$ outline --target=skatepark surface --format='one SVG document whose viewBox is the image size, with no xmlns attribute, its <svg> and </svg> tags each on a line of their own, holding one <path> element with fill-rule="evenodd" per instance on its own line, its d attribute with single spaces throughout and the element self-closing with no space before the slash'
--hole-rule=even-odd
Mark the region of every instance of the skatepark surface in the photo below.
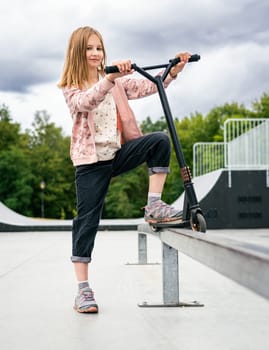
<svg viewBox="0 0 269 350">
<path fill-rule="evenodd" d="M 180 308 L 174 307 L 144 308 L 138 307 L 139 302 L 160 302 L 162 297 L 161 274 L 161 241 L 157 238 L 148 234 L 148 261 L 155 264 L 141 265 L 131 264 L 137 262 L 137 231 L 99 231 L 97 236 L 93 259 L 90 265 L 90 280 L 101 312 L 96 315 L 79 314 L 72 309 L 74 297 L 77 290 L 72 264 L 69 259 L 71 246 L 71 231 L 39 232 L 32 232 L 0 232 L 0 342 L 2 350 L 54 350 L 58 349 L 71 350 L 106 350 L 156 350 L 178 349 L 183 350 L 267 350 L 269 335 L 269 301 L 263 298 L 183 254 L 179 253 L 180 269 L 180 298 L 186 301 L 197 300 L 206 306 L 197 308 Z M 259 229 L 258 232 L 266 247 L 269 241 L 269 229 Z M 240 231 L 241 237 L 244 232 L 239 230 L 227 230 L 230 237 Z M 257 244 L 255 237 L 251 240 L 251 229 L 248 233 L 249 242 Z M 225 234 L 226 230 L 219 230 L 221 235 Z"/>
</svg>

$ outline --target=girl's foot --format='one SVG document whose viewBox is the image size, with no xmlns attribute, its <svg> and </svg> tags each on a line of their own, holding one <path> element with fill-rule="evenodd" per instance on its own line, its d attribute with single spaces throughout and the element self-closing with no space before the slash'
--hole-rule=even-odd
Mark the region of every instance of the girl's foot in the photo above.
<svg viewBox="0 0 269 350">
<path fill-rule="evenodd" d="M 81 289 L 75 299 L 74 309 L 80 313 L 98 313 L 98 306 L 94 298 L 94 294 L 91 288 L 87 287 L 82 289 Z"/>
<path fill-rule="evenodd" d="M 146 222 L 153 223 L 165 222 L 169 222 L 182 219 L 182 211 L 179 210 L 167 204 L 161 200 L 160 199 L 156 201 L 155 201 L 150 205 L 145 206 L 145 213 L 144 218 Z"/>
</svg>

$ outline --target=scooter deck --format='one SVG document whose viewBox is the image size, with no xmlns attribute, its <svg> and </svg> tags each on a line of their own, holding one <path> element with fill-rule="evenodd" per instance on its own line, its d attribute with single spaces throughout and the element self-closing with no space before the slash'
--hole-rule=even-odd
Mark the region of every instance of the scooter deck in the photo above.
<svg viewBox="0 0 269 350">
<path fill-rule="evenodd" d="M 186 224 L 183 222 L 163 222 L 161 223 L 150 223 L 149 225 L 154 228 L 160 228 L 158 229 L 165 228 L 182 228 L 186 227 Z"/>
<path fill-rule="evenodd" d="M 190 227 L 190 223 L 185 221 L 180 221 L 182 222 L 175 222 L 151 223 L 149 224 L 153 232 L 156 232 L 167 229 L 177 229 L 188 228 Z"/>
<path fill-rule="evenodd" d="M 153 228 L 157 229 L 174 228 L 186 228 L 189 224 L 189 222 L 187 222 L 184 220 L 183 219 L 183 211 L 182 213 L 182 217 L 179 217 L 177 220 L 173 221 L 162 222 L 150 223 L 148 224 Z"/>
</svg>

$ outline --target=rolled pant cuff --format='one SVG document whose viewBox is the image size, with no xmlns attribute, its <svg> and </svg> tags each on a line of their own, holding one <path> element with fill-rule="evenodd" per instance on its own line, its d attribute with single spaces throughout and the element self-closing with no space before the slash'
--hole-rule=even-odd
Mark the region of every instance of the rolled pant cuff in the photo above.
<svg viewBox="0 0 269 350">
<path fill-rule="evenodd" d="M 73 263 L 76 262 L 85 263 L 89 263 L 91 262 L 91 258 L 89 257 L 85 257 L 71 256 L 71 260 Z"/>
<path fill-rule="evenodd" d="M 152 175 L 158 173 L 164 173 L 169 174 L 170 172 L 170 167 L 151 167 L 153 168 L 149 168 L 148 171 L 149 175 Z"/>
</svg>

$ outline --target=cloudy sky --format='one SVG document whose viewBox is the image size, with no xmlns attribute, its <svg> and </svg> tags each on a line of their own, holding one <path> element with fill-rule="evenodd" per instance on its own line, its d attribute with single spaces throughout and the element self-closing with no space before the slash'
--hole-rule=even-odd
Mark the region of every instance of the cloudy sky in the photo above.
<svg viewBox="0 0 269 350">
<path fill-rule="evenodd" d="M 0 23 L 1 32 L 0 39 L 0 104 L 5 104 L 9 107 L 13 119 L 21 124 L 23 129 L 30 127 L 36 110 L 46 110 L 55 124 L 62 127 L 66 134 L 71 133 L 71 119 L 61 92 L 56 86 L 61 74 L 67 43 L 72 31 L 78 27 L 88 25 L 96 28 L 102 33 L 108 55 L 108 64 L 117 59 L 129 58 L 138 65 L 142 66 L 165 63 L 178 52 L 185 51 L 201 54 L 201 60 L 197 63 L 188 64 L 181 76 L 168 88 L 167 92 L 173 114 L 179 118 L 198 112 L 205 114 L 211 109 L 226 102 L 235 102 L 243 103 L 248 107 L 265 92 L 269 93 L 269 0 L 263 0 L 142 0 L 82 0 L 78 1 L 60 0 L 1 0 Z M 131 105 L 140 121 L 150 115 L 154 120 L 164 115 L 157 95 L 145 99 L 132 101 Z"/>
</svg>

